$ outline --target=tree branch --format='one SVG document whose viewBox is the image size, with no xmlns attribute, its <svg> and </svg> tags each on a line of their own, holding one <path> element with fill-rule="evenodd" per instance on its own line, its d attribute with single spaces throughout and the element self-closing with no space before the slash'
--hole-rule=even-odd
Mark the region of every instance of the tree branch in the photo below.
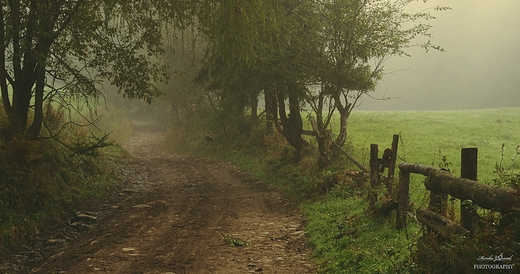
<svg viewBox="0 0 520 274">
<path fill-rule="evenodd" d="M 359 168 L 365 173 L 369 173 L 369 170 L 366 168 L 361 164 L 352 156 L 342 148 L 335 142 L 332 142 L 333 145 L 344 155 L 351 161 Z"/>
<path fill-rule="evenodd" d="M 59 37 L 63 32 L 69 25 L 73 17 L 76 16 L 78 10 L 81 5 L 83 4 L 84 0 L 81 0 L 77 1 L 70 14 L 64 21 L 62 25 L 55 31 L 51 37 L 51 41 L 53 41 Z M 56 12 L 56 14 L 59 14 L 59 12 Z"/>
</svg>

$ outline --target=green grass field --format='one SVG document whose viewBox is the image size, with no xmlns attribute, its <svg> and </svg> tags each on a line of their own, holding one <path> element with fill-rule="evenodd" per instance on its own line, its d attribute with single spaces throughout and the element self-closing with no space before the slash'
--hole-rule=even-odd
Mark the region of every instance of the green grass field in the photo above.
<svg viewBox="0 0 520 274">
<path fill-rule="evenodd" d="M 353 113 L 349 122 L 349 141 L 353 145 L 356 157 L 367 167 L 370 143 L 378 143 L 380 152 L 391 145 L 393 134 L 401 134 L 398 162 L 404 161 L 436 166 L 440 164 L 452 163 L 449 167 L 456 175 L 460 175 L 460 149 L 467 147 L 477 147 L 479 151 L 478 177 L 481 182 L 493 184 L 495 166 L 501 159 L 503 143 L 505 147 L 503 166 L 508 167 L 517 154 L 516 149 L 520 142 L 520 108 L 449 111 L 393 111 L 389 112 L 359 111 Z M 311 243 L 315 248 L 316 259 L 320 265 L 320 273 L 406 273 L 415 271 L 416 266 L 411 258 L 416 249 L 416 241 L 422 235 L 421 224 L 409 221 L 405 231 L 394 231 L 395 213 L 385 218 L 374 218 L 367 214 L 367 203 L 366 194 L 346 195 L 341 186 L 336 186 L 333 190 L 320 198 L 305 204 L 303 208 L 308 220 L 307 230 Z M 417 208 L 425 208 L 428 202 L 428 193 L 422 183 L 424 176 L 412 175 L 411 200 Z M 513 166 L 517 173 L 520 169 L 519 160 Z M 459 203 L 451 204 L 456 212 Z M 442 162 L 442 156 L 446 156 L 446 162 Z"/>
<path fill-rule="evenodd" d="M 386 112 L 364 111 L 353 112 L 350 120 L 349 139 L 357 152 L 357 156 L 368 166 L 369 145 L 373 143 L 378 144 L 380 152 L 391 145 L 393 134 L 400 134 L 401 138 L 398 151 L 399 157 L 398 162 L 405 161 L 437 166 L 440 162 L 440 156 L 446 156 L 448 162 L 453 164 L 452 169 L 456 175 L 460 174 L 460 152 L 462 148 L 471 147 L 477 147 L 479 151 L 478 172 L 478 180 L 489 184 L 494 177 L 495 165 L 501 160 L 502 144 L 506 145 L 503 166 L 508 166 L 516 154 L 515 150 L 520 143 L 520 108 L 502 108 L 498 109 L 474 110 L 442 111 L 392 111 Z M 519 169 L 520 163 L 515 163 L 514 168 Z"/>
</svg>

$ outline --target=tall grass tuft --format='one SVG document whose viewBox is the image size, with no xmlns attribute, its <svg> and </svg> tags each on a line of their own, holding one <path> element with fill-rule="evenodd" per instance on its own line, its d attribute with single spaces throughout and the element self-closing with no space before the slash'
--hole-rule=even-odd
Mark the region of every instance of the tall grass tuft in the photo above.
<svg viewBox="0 0 520 274">
<path fill-rule="evenodd" d="M 0 258 L 16 250 L 47 227 L 52 219 L 59 217 L 66 211 L 77 203 L 101 196 L 112 181 L 103 157 L 73 153 L 64 144 L 71 144 L 86 135 L 86 128 L 65 127 L 57 140 L 50 138 L 43 138 L 36 140 L 29 140 L 21 136 L 5 135 L 0 138 Z M 48 108 L 47 111 L 51 119 L 47 121 L 47 127 L 55 129 L 59 128 L 63 115 L 59 111 Z M 0 126 L 6 126 L 5 117 L 0 117 Z"/>
</svg>

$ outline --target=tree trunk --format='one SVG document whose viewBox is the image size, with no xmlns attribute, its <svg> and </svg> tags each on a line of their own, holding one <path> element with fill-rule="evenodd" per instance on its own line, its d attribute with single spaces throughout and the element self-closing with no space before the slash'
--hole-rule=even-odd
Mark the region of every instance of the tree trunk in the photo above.
<svg viewBox="0 0 520 274">
<path fill-rule="evenodd" d="M 266 114 L 266 120 L 265 129 L 266 135 L 271 135 L 274 131 L 274 124 L 273 119 L 277 119 L 276 110 L 276 99 L 272 92 L 266 88 L 265 90 L 264 88 L 264 99 Z"/>
<path fill-rule="evenodd" d="M 340 112 L 340 124 L 339 133 L 335 141 L 336 144 L 341 147 L 345 144 L 347 136 L 348 115 L 347 113 Z"/>
<path fill-rule="evenodd" d="M 314 108 L 314 111 L 316 115 L 316 119 L 311 116 L 310 119 L 311 124 L 318 146 L 319 153 L 318 162 L 318 167 L 321 169 L 325 169 L 331 164 L 333 160 L 331 156 L 332 143 L 332 134 L 330 129 L 328 129 L 328 123 L 324 119 L 323 115 L 324 109 L 325 93 L 322 88 L 318 95 L 317 102 Z"/>
<path fill-rule="evenodd" d="M 0 20 L 0 41 L 3 41 L 0 45 L 0 84 L 1 94 L 3 105 L 5 111 L 9 121 L 11 121 L 12 117 L 12 111 L 10 99 L 8 93 L 8 87 L 7 83 L 8 79 L 8 75 L 5 68 L 6 58 L 5 52 L 6 48 L 5 42 L 5 29 L 4 20 Z M 0 18 L 4 18 L 3 9 L 0 9 Z"/>
<path fill-rule="evenodd" d="M 284 95 L 281 93 L 273 94 L 275 93 L 266 92 L 266 96 L 272 99 L 271 103 L 273 104 L 271 108 L 272 112 L 274 126 L 279 133 L 282 134 L 292 147 L 296 150 L 298 157 L 303 147 L 309 144 L 302 138 L 303 128 L 303 123 L 301 118 L 299 102 L 297 95 L 293 92 L 289 97 L 289 115 L 287 115 Z M 280 120 L 278 122 L 278 114 Z"/>
<path fill-rule="evenodd" d="M 15 83 L 13 87 L 12 106 L 12 111 L 9 122 L 10 128 L 13 132 L 17 134 L 24 134 L 27 127 L 29 107 L 30 106 L 31 96 L 32 83 L 28 81 L 20 83 L 19 77 Z"/>
<path fill-rule="evenodd" d="M 258 93 L 255 92 L 255 93 L 250 94 L 250 98 L 251 116 L 251 126 L 253 129 L 257 127 L 258 121 Z"/>
<path fill-rule="evenodd" d="M 27 132 L 28 136 L 32 139 L 36 139 L 40 133 L 43 121 L 43 103 L 44 97 L 45 75 L 45 66 L 43 62 L 40 62 L 37 67 L 37 77 L 35 91 L 35 103 L 34 118 L 32 123 Z"/>
<path fill-rule="evenodd" d="M 318 166 L 321 170 L 327 167 L 332 163 L 330 156 L 330 149 L 332 144 L 331 135 L 331 131 L 324 128 L 321 114 L 317 113 L 317 121 L 311 116 L 310 118 L 311 124 L 316 136 L 316 140 L 318 145 L 319 155 L 318 162 Z"/>
<path fill-rule="evenodd" d="M 320 169 L 324 169 L 328 167 L 332 162 L 332 160 L 330 154 L 331 142 L 332 144 L 331 137 L 331 131 L 326 129 L 322 135 L 322 136 L 317 137 L 318 148 L 319 150 L 318 166 Z"/>
<path fill-rule="evenodd" d="M 11 85 L 12 91 L 12 101 L 9 107 L 8 92 L 5 83 L 5 78 L 10 77 L 5 69 L 6 62 L 5 55 L 5 45 L 2 46 L 2 75 L 2 97 L 7 106 L 4 107 L 8 115 L 10 128 L 15 134 L 27 134 L 29 138 L 35 138 L 39 135 L 43 119 L 43 104 L 45 80 L 45 63 L 49 53 L 52 44 L 56 36 L 54 36 L 54 27 L 57 17 L 47 16 L 51 10 L 51 2 L 44 2 L 33 1 L 31 2 L 28 16 L 29 20 L 27 25 L 22 31 L 21 26 L 19 5 L 18 1 L 14 1 L 12 9 L 12 65 L 13 77 L 8 79 Z M 35 84 L 36 84 L 35 97 L 35 109 L 33 122 L 28 130 L 29 112 Z M 4 22 L 1 24 L 3 33 L 5 30 Z M 2 42 L 5 42 L 4 34 L 2 34 Z"/>
<path fill-rule="evenodd" d="M 283 106 L 283 113 L 285 117 L 282 117 L 281 113 L 280 113 L 282 120 L 284 135 L 289 143 L 295 148 L 298 153 L 301 152 L 304 145 L 304 140 L 302 139 L 303 125 L 302 118 L 301 118 L 299 102 L 298 98 L 294 93 L 289 96 L 289 110 L 290 112 L 288 116 L 285 116 L 285 105 L 278 105 L 281 111 Z M 280 97 L 281 98 L 283 101 L 283 97 Z"/>
</svg>

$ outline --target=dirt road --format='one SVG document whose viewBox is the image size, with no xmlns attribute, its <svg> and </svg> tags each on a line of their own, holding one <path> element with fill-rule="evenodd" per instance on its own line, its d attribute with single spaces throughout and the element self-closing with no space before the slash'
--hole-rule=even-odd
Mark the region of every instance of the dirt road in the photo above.
<svg viewBox="0 0 520 274">
<path fill-rule="evenodd" d="M 118 195 L 122 198 L 117 203 L 110 206 L 111 211 L 97 221 L 91 230 L 72 242 L 37 268 L 33 273 L 159 273 L 163 274 L 188 273 L 315 273 L 315 266 L 310 259 L 311 251 L 307 246 L 301 218 L 296 208 L 283 199 L 265 183 L 257 180 L 229 164 L 209 160 L 171 155 L 162 150 L 163 134 L 148 122 L 135 122 L 136 134 L 123 145 L 133 157 L 127 165 L 119 166 L 117 171 L 125 185 Z"/>
</svg>

